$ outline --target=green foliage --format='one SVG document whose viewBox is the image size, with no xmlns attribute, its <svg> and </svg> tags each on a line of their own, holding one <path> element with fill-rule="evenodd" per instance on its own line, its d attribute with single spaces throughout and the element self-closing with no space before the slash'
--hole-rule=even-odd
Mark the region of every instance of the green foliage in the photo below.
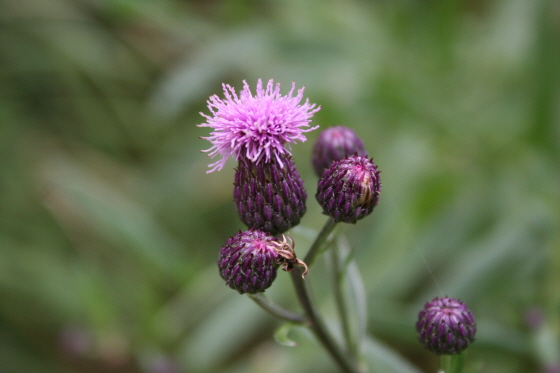
<svg viewBox="0 0 560 373">
<path fill-rule="evenodd" d="M 244 78 L 253 86 L 258 78 L 278 80 L 286 93 L 291 81 L 306 86 L 306 97 L 323 106 L 313 122 L 324 127 L 341 124 L 355 128 L 382 171 L 383 188 L 380 203 L 372 215 L 354 225 L 341 227 L 362 273 L 368 308 L 367 362 L 372 372 L 435 372 L 439 361 L 416 342 L 414 323 L 423 303 L 440 294 L 465 300 L 479 322 L 478 339 L 469 349 L 464 369 L 469 372 L 536 372 L 560 361 L 560 243 L 560 171 L 560 38 L 560 9 L 556 2 L 544 0 L 321 1 L 261 1 L 5 0 L 0 5 L 0 319 L 0 371 L 5 372 L 328 372 L 337 370 L 306 329 L 295 326 L 275 334 L 292 348 L 275 343 L 273 333 L 282 324 L 222 283 L 215 264 L 220 246 L 241 227 L 232 204 L 233 161 L 222 171 L 206 175 L 209 159 L 199 151 L 210 146 L 198 137 L 207 135 L 207 129 L 197 128 L 209 94 L 220 94 L 222 81 L 239 88 Z M 301 258 L 325 220 L 313 196 L 316 179 L 309 164 L 311 145 L 318 133 L 309 133 L 310 142 L 293 146 L 294 158 L 308 189 L 308 212 L 293 233 Z M 308 279 L 327 317 L 336 318 L 332 290 L 322 285 L 326 274 L 317 269 Z M 287 308 L 298 311 L 286 273 L 282 273 L 266 295 Z"/>
</svg>

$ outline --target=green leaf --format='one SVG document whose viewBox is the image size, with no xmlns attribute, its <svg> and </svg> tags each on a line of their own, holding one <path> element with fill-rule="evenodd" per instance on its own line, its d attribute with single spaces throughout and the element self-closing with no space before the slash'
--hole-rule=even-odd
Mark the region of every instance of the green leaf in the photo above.
<svg viewBox="0 0 560 373">
<path fill-rule="evenodd" d="M 298 345 L 294 340 L 290 339 L 288 335 L 290 331 L 296 327 L 297 327 L 297 325 L 292 323 L 287 322 L 282 325 L 278 328 L 276 330 L 274 333 L 274 340 L 281 345 L 289 347 L 295 347 Z"/>
</svg>

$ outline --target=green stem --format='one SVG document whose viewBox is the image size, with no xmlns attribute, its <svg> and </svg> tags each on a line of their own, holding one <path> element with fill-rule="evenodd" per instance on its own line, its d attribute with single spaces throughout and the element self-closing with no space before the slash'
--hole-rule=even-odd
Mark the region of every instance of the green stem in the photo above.
<svg viewBox="0 0 560 373">
<path fill-rule="evenodd" d="M 340 367 L 343 372 L 350 373 L 359 373 L 358 369 L 355 365 L 341 349 L 335 341 L 329 332 L 314 305 L 311 299 L 307 283 L 301 276 L 303 272 L 301 267 L 297 266 L 291 273 L 291 276 L 299 301 L 307 316 L 311 329 L 317 338 Z"/>
<path fill-rule="evenodd" d="M 348 311 L 343 290 L 344 271 L 341 267 L 340 258 L 340 253 L 338 248 L 336 248 L 331 251 L 332 255 L 332 260 L 333 270 L 332 270 L 334 297 L 343 333 L 346 343 L 347 350 L 352 356 L 356 356 L 356 345 L 352 337 L 349 319 Z"/>
<path fill-rule="evenodd" d="M 274 316 L 280 319 L 295 323 L 307 323 L 307 318 L 303 316 L 284 309 L 268 299 L 263 293 L 258 293 L 256 294 L 248 294 L 249 298 L 250 298 L 262 308 L 269 313 Z"/>
<path fill-rule="evenodd" d="M 440 360 L 440 373 L 462 373 L 465 358 L 465 354 L 457 354 L 455 355 L 441 355 Z"/>
<path fill-rule="evenodd" d="M 336 225 L 336 223 L 332 217 L 330 217 L 325 224 L 313 243 L 305 257 L 304 261 L 310 268 L 320 251 L 320 249 Z"/>
</svg>

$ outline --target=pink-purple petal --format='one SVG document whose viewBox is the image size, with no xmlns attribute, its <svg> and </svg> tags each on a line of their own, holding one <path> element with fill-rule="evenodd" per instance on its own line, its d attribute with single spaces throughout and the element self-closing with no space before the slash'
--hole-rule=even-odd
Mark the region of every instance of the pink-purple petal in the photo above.
<svg viewBox="0 0 560 373">
<path fill-rule="evenodd" d="M 304 88 L 299 89 L 296 97 L 292 96 L 296 88 L 294 82 L 287 96 L 282 96 L 280 92 L 280 84 L 274 85 L 273 79 L 269 81 L 264 90 L 260 78 L 257 83 L 255 95 L 252 94 L 246 81 L 243 82 L 243 89 L 238 96 L 233 87 L 223 83 L 224 99 L 220 99 L 217 95 L 212 95 L 207 102 L 211 115 L 201 114 L 207 121 L 197 126 L 204 127 L 209 127 L 213 129 L 209 136 L 202 138 L 211 142 L 212 146 L 205 151 L 212 158 L 218 155 L 222 157 L 218 162 L 211 163 L 209 173 L 223 168 L 227 159 L 231 157 L 237 160 L 241 154 L 256 163 L 263 161 L 269 162 L 273 156 L 280 162 L 281 156 L 290 155 L 290 151 L 286 148 L 284 144 L 307 140 L 303 133 L 316 129 L 318 126 L 310 127 L 309 123 L 314 113 L 320 110 L 320 106 L 310 104 L 308 98 L 303 105 L 299 105 L 303 98 Z"/>
</svg>

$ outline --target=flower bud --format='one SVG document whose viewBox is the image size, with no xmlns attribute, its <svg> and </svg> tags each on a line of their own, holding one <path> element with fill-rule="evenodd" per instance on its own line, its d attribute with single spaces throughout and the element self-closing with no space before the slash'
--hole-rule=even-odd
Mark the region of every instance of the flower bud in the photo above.
<svg viewBox="0 0 560 373">
<path fill-rule="evenodd" d="M 243 232 L 239 232 L 235 235 L 227 240 L 225 244 L 221 249 L 217 263 L 219 268 L 219 273 L 229 287 L 236 290 L 241 294 L 246 293 L 254 294 L 259 292 L 263 292 L 270 287 L 277 275 L 277 272 L 279 255 L 276 250 L 278 243 L 273 236 L 265 232 L 258 230 L 249 229 Z"/>
<path fill-rule="evenodd" d="M 447 297 L 441 298 L 435 297 L 432 302 L 426 303 L 423 310 L 419 313 L 416 327 L 420 342 L 429 350 L 437 354 L 447 354 L 445 355 L 459 354 L 469 346 L 475 339 L 476 329 L 476 325 L 474 317 L 472 313 L 462 301 Z"/>
<path fill-rule="evenodd" d="M 299 224 L 301 218 L 306 212 L 306 201 L 307 195 L 303 183 L 291 158 L 287 156 L 279 159 L 274 158 L 269 162 L 254 163 L 246 158 L 241 157 L 236 170 L 233 195 L 238 214 L 242 222 L 250 228 L 260 229 L 274 235 L 286 232 L 290 228 Z"/>
<path fill-rule="evenodd" d="M 323 208 L 323 213 L 334 218 L 335 222 L 356 223 L 356 221 L 363 218 L 371 213 L 377 204 L 379 199 L 381 186 L 380 179 L 380 172 L 371 159 L 364 157 L 354 155 L 334 162 L 323 174 L 318 183 L 318 187 L 316 195 L 316 199 Z"/>
<path fill-rule="evenodd" d="M 324 171 L 334 162 L 342 159 L 347 156 L 356 155 L 367 157 L 367 153 L 363 143 L 354 130 L 344 126 L 335 126 L 322 131 L 316 141 L 313 148 L 312 163 L 315 172 L 320 178 Z"/>
</svg>

